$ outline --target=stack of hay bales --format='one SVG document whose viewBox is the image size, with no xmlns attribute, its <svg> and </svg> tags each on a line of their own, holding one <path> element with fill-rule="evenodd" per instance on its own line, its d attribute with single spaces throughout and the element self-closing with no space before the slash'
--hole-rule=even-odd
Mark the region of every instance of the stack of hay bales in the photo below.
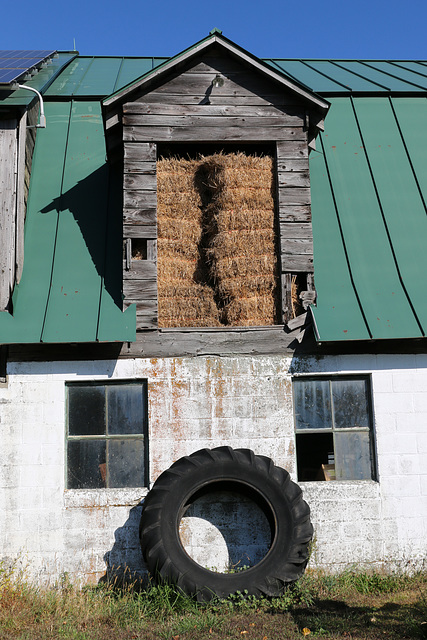
<svg viewBox="0 0 427 640">
<path fill-rule="evenodd" d="M 255 156 L 242 153 L 220 153 L 193 160 L 170 158 L 158 160 L 157 167 L 158 275 L 159 327 L 178 327 L 258 326 L 278 324 L 278 271 L 273 192 L 273 159 L 268 156 Z"/>
<path fill-rule="evenodd" d="M 204 173 L 209 176 L 209 186 L 211 193 L 211 202 L 207 206 L 210 215 L 205 216 L 209 227 L 207 252 L 212 278 L 221 310 L 221 322 L 228 326 L 258 326 L 278 324 L 278 272 L 273 193 L 273 159 L 268 156 L 253 156 L 242 153 L 214 154 L 204 160 Z"/>
<path fill-rule="evenodd" d="M 219 319 L 219 311 L 215 302 L 213 289 L 206 284 L 206 278 L 200 248 L 202 233 L 202 222 L 201 199 L 193 181 L 198 167 L 198 161 L 173 158 L 166 158 L 158 160 L 157 167 L 158 278 L 158 299 L 159 327 L 184 327 L 221 326 Z"/>
</svg>

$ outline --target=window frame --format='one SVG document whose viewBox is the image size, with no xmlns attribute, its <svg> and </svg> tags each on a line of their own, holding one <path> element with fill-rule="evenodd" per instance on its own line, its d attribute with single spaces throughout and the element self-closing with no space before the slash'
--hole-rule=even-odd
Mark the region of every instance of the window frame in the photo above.
<svg viewBox="0 0 427 640">
<path fill-rule="evenodd" d="M 336 455 L 335 433 L 369 433 L 369 439 L 371 478 L 354 479 L 334 479 L 333 482 L 379 482 L 376 445 L 374 407 L 373 396 L 372 373 L 334 373 L 330 374 L 321 372 L 323 373 L 297 374 L 292 375 L 292 394 L 293 404 L 294 434 L 296 469 L 298 481 L 303 482 L 320 482 L 323 480 L 300 480 L 298 473 L 298 456 L 297 435 L 324 434 L 332 434 L 334 460 Z M 331 428 L 313 428 L 297 429 L 297 407 L 295 395 L 295 382 L 306 381 L 317 381 L 320 380 L 329 382 L 329 396 L 331 403 Z M 354 381 L 361 380 L 367 383 L 367 390 L 366 392 L 368 427 L 337 427 L 335 424 L 335 416 L 332 386 L 332 381 Z"/>
<path fill-rule="evenodd" d="M 66 381 L 65 386 L 65 460 L 64 468 L 65 474 L 65 491 L 110 491 L 140 489 L 146 489 L 149 485 L 149 447 L 148 428 L 149 424 L 148 417 L 149 408 L 148 397 L 148 380 L 145 378 L 138 378 L 134 379 L 94 380 L 80 380 Z M 112 440 L 139 440 L 143 442 L 143 463 L 144 467 L 143 480 L 143 485 L 139 486 L 117 487 L 111 487 L 107 485 L 108 481 L 108 466 L 106 468 L 106 487 L 68 488 L 68 473 L 69 469 L 68 458 L 68 442 L 79 441 L 98 441 L 100 440 L 106 443 L 106 464 L 108 465 L 108 442 Z M 120 386 L 127 387 L 131 386 L 140 387 L 143 398 L 143 404 L 142 429 L 141 433 L 108 434 L 108 412 L 107 408 L 108 404 L 108 396 L 106 392 L 105 397 L 105 407 L 106 411 L 105 415 L 104 434 L 86 435 L 69 435 L 69 389 L 73 387 L 114 387 Z"/>
</svg>

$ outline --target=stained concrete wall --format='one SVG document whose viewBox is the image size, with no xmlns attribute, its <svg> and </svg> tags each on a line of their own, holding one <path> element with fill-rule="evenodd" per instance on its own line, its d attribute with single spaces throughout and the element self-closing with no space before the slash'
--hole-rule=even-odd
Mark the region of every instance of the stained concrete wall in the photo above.
<svg viewBox="0 0 427 640">
<path fill-rule="evenodd" d="M 73 578 L 95 582 L 104 576 L 108 567 L 129 567 L 130 571 L 144 572 L 138 541 L 139 506 L 148 489 L 65 490 L 65 431 L 66 427 L 65 382 L 78 380 L 147 379 L 149 400 L 149 450 L 151 482 L 176 459 L 204 447 L 222 446 L 248 447 L 256 453 L 268 456 L 296 477 L 291 377 L 308 373 L 372 373 L 376 445 L 379 481 L 302 483 L 315 528 L 315 543 L 311 562 L 333 571 L 354 564 L 359 566 L 420 567 L 427 558 L 427 355 L 361 356 L 292 359 L 288 357 L 211 357 L 90 362 L 8 363 L 8 382 L 0 387 L 0 557 L 24 565 L 29 575 L 53 582 L 65 571 Z M 200 540 L 197 530 L 187 537 L 187 543 L 196 547 Z M 237 519 L 248 516 L 244 509 Z M 218 538 L 219 557 L 222 540 Z"/>
</svg>

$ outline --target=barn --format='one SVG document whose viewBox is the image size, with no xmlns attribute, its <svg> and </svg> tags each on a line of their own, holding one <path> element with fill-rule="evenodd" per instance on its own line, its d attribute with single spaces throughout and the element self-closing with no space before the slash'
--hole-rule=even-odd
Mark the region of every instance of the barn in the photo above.
<svg viewBox="0 0 427 640">
<path fill-rule="evenodd" d="M 30 576 L 49 584 L 65 573 L 77 582 L 96 582 L 117 571 L 145 576 L 138 531 L 143 501 L 156 479 L 176 461 L 205 448 L 218 464 L 227 451 L 244 449 L 269 458 L 302 488 L 314 528 L 310 564 L 332 572 L 351 567 L 411 571 L 425 567 L 427 530 L 427 291 L 423 276 L 427 241 L 427 61 L 259 59 L 214 29 L 208 36 L 172 58 L 81 57 L 77 52 L 31 52 L 13 78 L 4 71 L 15 52 L 0 52 L 0 448 L 0 559 L 24 567 Z M 181 544 L 196 563 L 214 572 L 256 565 L 269 550 L 263 513 L 250 497 L 217 489 L 192 501 L 178 525 Z"/>
</svg>

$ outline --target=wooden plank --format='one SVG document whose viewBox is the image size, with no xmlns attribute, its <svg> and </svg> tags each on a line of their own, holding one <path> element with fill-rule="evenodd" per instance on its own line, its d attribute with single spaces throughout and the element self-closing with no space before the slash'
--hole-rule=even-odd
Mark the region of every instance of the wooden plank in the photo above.
<svg viewBox="0 0 427 640">
<path fill-rule="evenodd" d="M 302 158 L 277 158 L 276 162 L 277 172 L 293 172 L 308 171 L 309 169 L 308 157 L 304 157 Z"/>
<path fill-rule="evenodd" d="M 158 325 L 158 315 L 157 300 L 146 300 L 142 301 L 138 300 L 127 300 L 123 307 L 127 308 L 131 304 L 136 303 L 136 326 L 137 330 L 146 329 L 156 329 Z"/>
<path fill-rule="evenodd" d="M 127 190 L 127 189 L 123 191 L 123 204 L 126 209 L 139 209 L 144 210 L 156 208 L 157 204 L 157 195 L 155 191 L 147 191 Z"/>
<path fill-rule="evenodd" d="M 125 208 L 123 211 L 123 225 L 152 225 L 156 224 L 157 217 L 155 208 L 139 209 L 131 209 Z"/>
<path fill-rule="evenodd" d="M 294 187 L 290 188 L 278 188 L 278 196 L 279 206 L 282 207 L 282 205 L 309 205 L 311 202 L 311 196 L 309 188 L 303 188 Z"/>
<path fill-rule="evenodd" d="M 124 174 L 130 173 L 151 174 L 156 175 L 156 161 L 143 161 L 126 159 L 124 166 Z"/>
<path fill-rule="evenodd" d="M 16 200 L 17 156 L 17 121 L 13 119 L 0 122 L 0 236 L 1 240 L 0 247 L 0 311 L 9 310 L 10 298 L 15 276 L 15 247 L 16 225 Z"/>
<path fill-rule="evenodd" d="M 123 280 L 123 293 L 126 301 L 133 300 L 138 300 L 140 303 L 144 300 L 157 300 L 157 283 L 156 279 L 148 280 Z"/>
<path fill-rule="evenodd" d="M 278 161 L 283 158 L 286 159 L 308 157 L 308 148 L 306 140 L 300 140 L 286 141 L 286 142 L 278 140 L 276 144 L 276 154 Z"/>
<path fill-rule="evenodd" d="M 232 126 L 255 127 L 271 126 L 292 127 L 300 127 L 302 130 L 302 120 L 282 113 L 278 110 L 275 115 L 269 116 L 265 115 L 253 115 L 239 116 L 235 114 L 231 115 L 212 115 L 206 112 L 202 114 L 192 115 L 151 115 L 131 114 L 123 116 L 123 126 L 135 126 L 146 127 L 150 126 L 163 127 L 228 127 Z"/>
<path fill-rule="evenodd" d="M 17 175 L 16 219 L 16 233 L 15 276 L 15 280 L 18 284 L 22 275 L 24 259 L 24 229 L 26 201 L 25 196 L 26 153 L 26 143 L 27 131 L 26 127 L 27 123 L 27 112 L 24 113 L 19 122 L 18 137 Z"/>
<path fill-rule="evenodd" d="M 304 223 L 298 222 L 290 223 L 286 222 L 280 224 L 280 233 L 281 239 L 308 239 L 312 240 L 312 227 L 311 223 Z"/>
<path fill-rule="evenodd" d="M 123 265 L 123 279 L 129 280 L 133 280 L 135 279 L 140 280 L 145 279 L 154 280 L 157 276 L 157 262 L 150 260 L 131 260 L 130 269 L 126 271 L 126 264 L 124 260 Z"/>
<path fill-rule="evenodd" d="M 157 238 L 157 225 L 123 225 L 123 238 L 142 238 L 153 239 Z"/>
<path fill-rule="evenodd" d="M 296 109 L 300 108 L 300 104 L 296 103 L 295 99 L 291 101 L 284 93 L 280 96 L 270 93 L 259 95 L 251 94 L 243 96 L 221 96 L 209 94 L 209 102 L 205 101 L 206 95 L 185 95 L 169 94 L 166 98 L 164 93 L 158 93 L 154 89 L 145 95 L 140 96 L 135 102 L 154 104 L 162 104 L 166 102 L 172 105 L 199 105 L 204 106 L 208 104 L 215 106 L 273 106 L 285 109 L 290 108 Z"/>
<path fill-rule="evenodd" d="M 280 243 L 281 248 L 281 252 L 283 256 L 306 255 L 313 255 L 313 244 L 312 240 L 305 238 L 295 238 L 291 239 L 285 238 L 281 238 Z"/>
<path fill-rule="evenodd" d="M 124 143 L 124 153 L 125 165 L 127 159 L 131 160 L 144 161 L 156 161 L 157 157 L 157 144 L 150 142 L 143 143 Z"/>
<path fill-rule="evenodd" d="M 277 173 L 278 180 L 278 184 L 279 188 L 284 187 L 309 187 L 310 185 L 309 173 L 304 171 L 305 172 L 288 172 L 290 171 L 284 172 L 281 171 Z"/>
<path fill-rule="evenodd" d="M 147 258 L 148 260 L 157 261 L 157 239 L 152 239 L 154 240 L 147 240 Z"/>
<path fill-rule="evenodd" d="M 123 185 L 125 189 L 134 189 L 143 190 L 156 191 L 157 187 L 157 181 L 156 174 L 143 174 L 125 173 L 123 179 Z"/>
<path fill-rule="evenodd" d="M 197 356 L 237 354 L 242 355 L 277 355 L 277 353 L 292 354 L 294 350 L 290 345 L 295 344 L 295 337 L 299 331 L 286 333 L 283 326 L 261 328 L 237 328 L 233 330 L 222 329 L 216 330 L 195 330 L 179 331 L 167 330 L 138 332 L 136 342 L 124 344 L 120 353 L 120 357 L 174 357 Z"/>
<path fill-rule="evenodd" d="M 281 291 L 282 313 L 282 320 L 285 325 L 288 322 L 292 316 L 292 274 L 288 273 L 281 273 Z"/>
<path fill-rule="evenodd" d="M 289 127 L 275 127 L 275 126 L 255 128 L 254 129 L 235 126 L 225 126 L 221 129 L 209 126 L 196 128 L 186 126 L 174 128 L 175 127 L 158 127 L 154 126 L 140 127 L 125 126 L 123 130 L 123 139 L 126 141 L 140 141 L 147 140 L 160 142 L 167 141 L 192 142 L 197 141 L 247 141 L 256 142 L 260 141 L 289 140 L 303 141 L 305 138 L 305 133 L 301 128 Z"/>
<path fill-rule="evenodd" d="M 313 259 L 312 255 L 297 255 L 281 255 L 281 267 L 283 272 L 302 273 L 308 272 L 313 270 Z"/>
<path fill-rule="evenodd" d="M 311 209 L 310 205 L 285 205 L 281 204 L 279 207 L 279 222 L 311 222 Z"/>
<path fill-rule="evenodd" d="M 251 116 L 270 117 L 279 116 L 297 119 L 303 123 L 304 115 L 301 110 L 280 108 L 268 104 L 262 105 L 220 105 L 204 104 L 186 105 L 163 103 L 151 103 L 134 102 L 123 105 L 123 113 L 147 115 L 191 116 L 225 116 L 244 117 Z"/>
<path fill-rule="evenodd" d="M 252 94 L 258 95 L 271 94 L 276 95 L 272 82 L 256 74 L 244 72 L 233 74 L 231 78 L 222 76 L 224 82 L 221 87 L 213 87 L 212 93 L 218 96 L 246 96 Z M 156 93 L 160 93 L 164 95 L 172 94 L 177 95 L 204 95 L 207 90 L 212 87 L 213 74 L 197 73 L 184 73 L 176 75 L 167 81 L 156 87 Z M 277 96 L 281 96 L 285 91 L 281 88 L 277 88 Z"/>
</svg>

